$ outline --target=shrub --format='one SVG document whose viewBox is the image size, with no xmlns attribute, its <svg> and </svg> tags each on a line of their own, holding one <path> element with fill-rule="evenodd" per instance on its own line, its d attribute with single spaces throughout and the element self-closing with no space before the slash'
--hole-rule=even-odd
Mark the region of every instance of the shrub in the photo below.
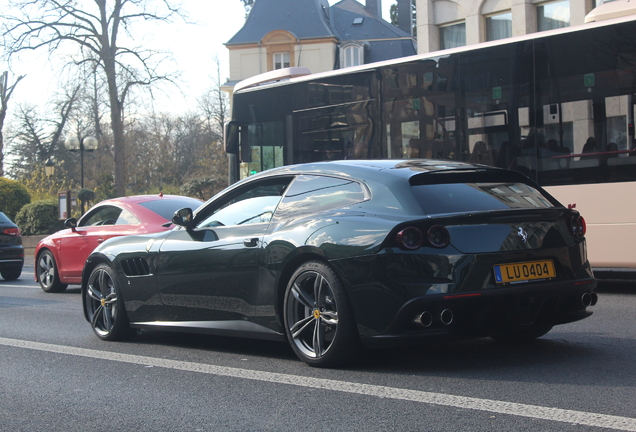
<svg viewBox="0 0 636 432">
<path fill-rule="evenodd" d="M 58 203 L 54 200 L 47 200 L 34 202 L 23 206 L 16 216 L 15 222 L 20 228 L 23 235 L 35 235 L 50 234 L 55 232 L 64 228 L 63 221 L 58 220 Z"/>
<path fill-rule="evenodd" d="M 16 215 L 20 209 L 31 201 L 31 197 L 25 187 L 20 182 L 1 177 L 0 178 L 0 209 L 6 216 L 15 221 Z"/>
<path fill-rule="evenodd" d="M 202 178 L 198 179 L 193 179 L 185 183 L 181 187 L 181 191 L 184 195 L 201 199 L 205 201 L 209 199 L 217 193 L 224 189 L 227 185 L 227 183 L 216 178 Z"/>
</svg>

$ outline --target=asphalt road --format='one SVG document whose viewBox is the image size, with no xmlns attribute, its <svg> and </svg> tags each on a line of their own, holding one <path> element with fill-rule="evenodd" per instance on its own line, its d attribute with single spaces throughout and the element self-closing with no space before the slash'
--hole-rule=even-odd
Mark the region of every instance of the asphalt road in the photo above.
<svg viewBox="0 0 636 432">
<path fill-rule="evenodd" d="M 313 369 L 300 362 L 286 344 L 238 339 L 170 333 L 143 333 L 129 343 L 100 342 L 82 316 L 79 287 L 71 287 L 63 294 L 46 294 L 34 283 L 31 265 L 17 282 L 0 281 L 0 431 L 366 431 L 636 431 L 636 286 L 610 287 L 601 291 L 591 319 L 557 327 L 544 337 L 525 345 L 505 345 L 486 339 L 371 352 L 366 360 L 356 368 L 333 370 Z"/>
</svg>

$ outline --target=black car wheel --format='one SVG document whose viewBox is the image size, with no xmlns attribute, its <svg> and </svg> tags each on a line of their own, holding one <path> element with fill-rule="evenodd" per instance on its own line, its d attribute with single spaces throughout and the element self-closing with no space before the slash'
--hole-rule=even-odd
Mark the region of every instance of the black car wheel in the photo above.
<svg viewBox="0 0 636 432">
<path fill-rule="evenodd" d="M 554 326 L 548 325 L 538 325 L 533 327 L 508 333 L 493 335 L 491 335 L 491 338 L 499 342 L 511 343 L 529 341 L 540 337 L 548 333 Z"/>
<path fill-rule="evenodd" d="M 284 318 L 287 337 L 297 356 L 307 364 L 319 367 L 331 367 L 353 361 L 360 350 L 360 343 L 353 314 L 342 285 L 334 271 L 324 263 L 311 261 L 304 264 L 298 268 L 291 278 L 286 291 L 284 302 Z"/>
<path fill-rule="evenodd" d="M 22 270 L 22 267 L 11 267 L 13 268 L 9 268 L 0 270 L 0 273 L 5 281 L 10 281 L 18 279 L 21 274 Z"/>
<path fill-rule="evenodd" d="M 96 335 L 103 340 L 125 340 L 131 335 L 131 331 L 122 298 L 121 298 L 114 271 L 107 264 L 100 264 L 91 272 L 87 286 L 84 292 L 84 300 L 88 318 Z"/>
<path fill-rule="evenodd" d="M 37 260 L 36 268 L 39 283 L 42 290 L 48 293 L 57 293 L 62 292 L 69 286 L 60 282 L 55 259 L 50 251 L 46 250 L 40 254 Z"/>
</svg>

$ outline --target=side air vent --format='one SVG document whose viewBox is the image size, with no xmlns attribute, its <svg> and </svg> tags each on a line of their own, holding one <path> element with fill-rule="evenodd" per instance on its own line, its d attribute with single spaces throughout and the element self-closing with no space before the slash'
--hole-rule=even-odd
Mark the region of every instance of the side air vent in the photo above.
<svg viewBox="0 0 636 432">
<path fill-rule="evenodd" d="M 150 268 L 148 262 L 143 258 L 132 258 L 121 261 L 122 268 L 126 276 L 141 276 L 150 274 Z"/>
</svg>

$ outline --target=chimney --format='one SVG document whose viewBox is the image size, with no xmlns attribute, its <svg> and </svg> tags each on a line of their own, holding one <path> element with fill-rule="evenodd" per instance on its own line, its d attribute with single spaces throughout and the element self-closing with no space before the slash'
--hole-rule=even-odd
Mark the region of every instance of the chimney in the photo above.
<svg viewBox="0 0 636 432">
<path fill-rule="evenodd" d="M 412 36 L 412 11 L 411 0 L 397 0 L 398 14 L 398 22 L 397 27 Z"/>
<path fill-rule="evenodd" d="M 367 11 L 368 12 L 375 17 L 380 18 L 382 18 L 382 13 L 381 0 L 366 0 L 366 5 L 365 7 Z"/>
</svg>

